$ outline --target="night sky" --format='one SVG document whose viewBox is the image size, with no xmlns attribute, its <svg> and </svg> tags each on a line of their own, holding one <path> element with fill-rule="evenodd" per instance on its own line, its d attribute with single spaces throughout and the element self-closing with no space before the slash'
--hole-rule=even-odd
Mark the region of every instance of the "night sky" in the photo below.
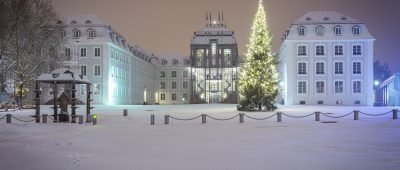
<svg viewBox="0 0 400 170">
<path fill-rule="evenodd" d="M 129 43 L 138 45 L 144 48 L 148 51 L 158 54 L 174 54 L 188 56 L 190 49 L 190 40 L 194 31 L 201 30 L 205 24 L 206 12 L 212 12 L 213 19 L 217 19 L 219 11 L 223 11 L 225 20 L 227 24 L 227 28 L 235 32 L 236 40 L 238 41 L 239 53 L 243 55 L 247 43 L 251 25 L 258 4 L 258 0 L 52 0 L 57 12 L 60 16 L 93 14 L 98 16 L 102 21 L 111 26 L 126 38 Z M 396 72 L 400 71 L 400 42 L 400 0 L 264 0 L 269 25 L 271 29 L 273 37 L 272 47 L 276 52 L 279 48 L 282 42 L 281 38 L 284 30 L 288 29 L 291 23 L 310 11 L 335 11 L 359 20 L 367 25 L 369 31 L 375 38 L 375 58 L 388 63 L 392 72 Z"/>
</svg>

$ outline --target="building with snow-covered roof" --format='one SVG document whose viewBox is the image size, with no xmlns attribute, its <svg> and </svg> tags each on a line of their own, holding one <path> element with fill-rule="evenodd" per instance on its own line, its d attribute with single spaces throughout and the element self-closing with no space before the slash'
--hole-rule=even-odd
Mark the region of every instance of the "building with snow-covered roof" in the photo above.
<svg viewBox="0 0 400 170">
<path fill-rule="evenodd" d="M 203 30 L 194 32 L 190 46 L 191 51 L 190 55 L 191 63 L 191 88 L 192 90 L 190 99 L 192 103 L 219 103 L 223 102 L 232 103 L 237 103 L 238 97 L 237 83 L 238 53 L 237 45 L 233 31 L 229 31 L 226 27 L 223 14 L 219 13 L 218 20 L 213 20 L 211 14 L 206 14 L 206 26 Z"/>
<path fill-rule="evenodd" d="M 87 77 L 92 84 L 93 99 L 95 104 L 132 104 L 155 103 L 155 96 L 156 88 L 154 84 L 157 77 L 157 66 L 150 62 L 152 55 L 136 45 L 130 45 L 124 37 L 108 25 L 104 24 L 96 15 L 81 15 L 79 16 L 71 16 L 56 22 L 56 24 L 63 24 L 66 28 L 60 31 L 60 36 L 66 37 L 67 43 L 65 46 L 65 65 L 73 71 Z M 78 89 L 77 97 L 84 100 L 87 93 L 85 85 L 83 83 Z"/>
<path fill-rule="evenodd" d="M 281 88 L 280 101 L 288 105 L 297 104 L 347 105 L 372 105 L 374 100 L 373 95 L 373 59 L 374 37 L 369 33 L 365 24 L 355 19 L 336 12 L 309 12 L 293 23 L 283 36 L 283 42 L 280 48 L 280 64 Z"/>
</svg>

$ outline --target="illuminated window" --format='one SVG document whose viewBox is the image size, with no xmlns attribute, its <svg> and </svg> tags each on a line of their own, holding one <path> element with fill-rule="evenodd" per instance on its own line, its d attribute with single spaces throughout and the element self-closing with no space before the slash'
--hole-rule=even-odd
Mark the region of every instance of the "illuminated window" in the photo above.
<svg viewBox="0 0 400 170">
<path fill-rule="evenodd" d="M 216 62 L 217 58 L 216 60 L 217 54 L 217 44 L 214 42 L 212 42 L 211 45 L 211 50 L 212 64 L 213 66 L 216 65 Z"/>
</svg>

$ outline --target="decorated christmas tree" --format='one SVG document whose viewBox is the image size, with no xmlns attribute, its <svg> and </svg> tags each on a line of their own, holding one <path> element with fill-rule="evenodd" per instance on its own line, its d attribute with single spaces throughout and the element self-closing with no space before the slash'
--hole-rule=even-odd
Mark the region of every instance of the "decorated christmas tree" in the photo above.
<svg viewBox="0 0 400 170">
<path fill-rule="evenodd" d="M 271 51 L 271 38 L 269 29 L 267 26 L 266 16 L 263 5 L 262 0 L 260 0 L 258 8 L 251 30 L 249 42 L 247 49 L 245 62 L 242 66 L 240 71 L 239 88 L 241 100 L 240 104 L 244 107 L 253 106 L 260 107 L 261 102 L 265 106 L 266 110 L 272 110 L 276 109 L 275 102 L 278 91 L 278 76 L 276 68 L 277 63 L 277 59 Z"/>
</svg>

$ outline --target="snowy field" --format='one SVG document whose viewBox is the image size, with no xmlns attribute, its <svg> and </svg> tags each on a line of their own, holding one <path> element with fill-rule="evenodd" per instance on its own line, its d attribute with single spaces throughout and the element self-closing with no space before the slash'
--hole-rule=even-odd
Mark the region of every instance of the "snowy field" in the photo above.
<svg viewBox="0 0 400 170">
<path fill-rule="evenodd" d="M 276 116 L 266 120 L 251 120 L 245 117 L 244 122 L 240 124 L 238 117 L 228 121 L 218 121 L 207 118 L 207 124 L 201 124 L 201 118 L 189 121 L 181 121 L 170 119 L 170 125 L 164 125 L 164 114 L 182 118 L 192 118 L 204 113 L 217 118 L 227 118 L 237 115 L 236 105 L 220 104 L 213 105 L 170 105 L 126 106 L 95 106 L 92 112 L 98 114 L 98 124 L 94 126 L 90 124 L 52 123 L 42 124 L 17 122 L 14 118 L 12 124 L 7 124 L 5 119 L 0 120 L 0 170 L 84 170 L 88 169 L 105 170 L 132 170 L 151 169 L 194 170 L 198 169 L 233 170 L 265 170 L 269 169 L 334 170 L 338 169 L 351 170 L 391 170 L 400 169 L 400 119 L 393 120 L 391 113 L 383 116 L 375 117 L 360 115 L 360 120 L 353 120 L 353 115 L 338 119 L 328 118 L 321 115 L 321 121 L 337 121 L 337 123 L 328 123 L 316 122 L 314 116 L 298 119 L 282 116 L 282 122 L 277 122 Z M 394 108 L 376 107 L 294 106 L 279 106 L 279 111 L 295 116 L 307 115 L 316 111 L 335 113 L 329 115 L 336 116 L 344 115 L 354 110 L 358 110 L 372 114 L 381 114 Z M 245 112 L 249 116 L 261 118 L 275 114 L 275 112 Z M 32 115 L 35 110 L 24 110 L 17 112 L 9 112 L 19 117 Z M 155 126 L 150 125 L 150 114 L 155 114 L 156 122 Z M 41 106 L 42 112 L 51 114 L 50 106 Z M 122 114 L 124 108 L 128 109 L 129 115 L 123 118 Z M 85 113 L 81 107 L 77 114 Z M 1 117 L 7 112 L 0 112 Z"/>
</svg>

